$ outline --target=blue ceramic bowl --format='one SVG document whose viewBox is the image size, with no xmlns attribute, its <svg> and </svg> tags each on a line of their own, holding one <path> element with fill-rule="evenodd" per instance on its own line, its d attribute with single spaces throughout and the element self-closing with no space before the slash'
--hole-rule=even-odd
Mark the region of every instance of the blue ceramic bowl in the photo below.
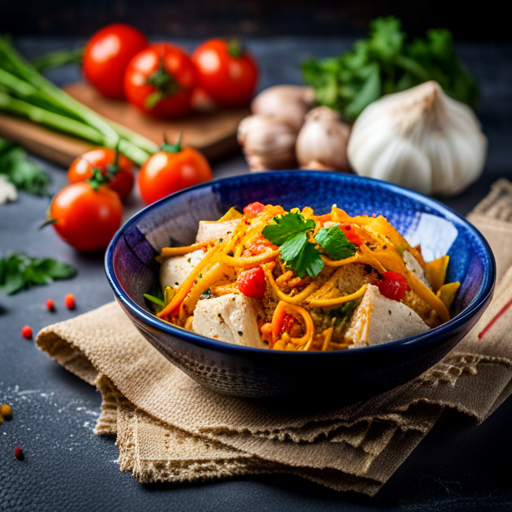
<svg viewBox="0 0 512 512">
<path fill-rule="evenodd" d="M 436 201 L 390 183 L 347 174 L 310 171 L 279 171 L 238 176 L 214 181 L 179 192 L 149 206 L 132 217 L 118 232 L 108 247 L 106 255 L 106 274 L 118 302 L 145 338 L 173 363 L 202 385 L 219 392 L 242 397 L 300 399 L 302 403 L 327 395 L 329 400 L 339 399 L 349 402 L 374 396 L 414 378 L 443 358 L 470 330 L 482 314 L 491 299 L 495 278 L 495 264 L 491 250 L 479 232 L 460 216 Z M 333 352 L 289 352 L 243 347 L 217 341 L 175 327 L 158 319 L 148 309 L 143 294 L 151 291 L 157 283 L 159 273 L 155 258 L 161 248 L 173 244 L 189 244 L 194 241 L 199 220 L 218 220 L 232 205 L 240 209 L 254 201 L 281 205 L 286 209 L 310 206 L 318 213 L 328 212 L 334 203 L 351 214 L 383 214 L 399 231 L 420 243 L 428 259 L 448 253 L 450 258 L 447 280 L 462 282 L 453 307 L 454 317 L 447 323 L 421 334 L 376 346 Z"/>
</svg>

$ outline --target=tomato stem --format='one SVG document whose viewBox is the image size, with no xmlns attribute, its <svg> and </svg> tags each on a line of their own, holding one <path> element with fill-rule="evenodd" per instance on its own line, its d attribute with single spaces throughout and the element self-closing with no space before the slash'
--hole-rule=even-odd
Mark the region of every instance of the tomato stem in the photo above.
<svg viewBox="0 0 512 512">
<path fill-rule="evenodd" d="M 145 103 L 146 108 L 151 109 L 155 107 L 159 102 L 167 97 L 179 92 L 181 88 L 172 75 L 166 71 L 163 59 L 161 59 L 159 68 L 150 75 L 146 80 L 146 84 L 153 86 L 156 90 L 147 97 L 144 103 Z"/>
<path fill-rule="evenodd" d="M 227 44 L 228 54 L 233 57 L 237 58 L 241 57 L 244 52 L 243 44 L 242 44 L 241 40 L 237 38 L 232 38 L 234 39 L 229 40 Z"/>
<path fill-rule="evenodd" d="M 164 138 L 164 142 L 161 146 L 161 150 L 169 153 L 174 154 L 178 153 L 182 151 L 181 142 L 182 131 L 180 130 L 175 144 L 169 144 L 166 139 L 165 132 L 163 138 Z"/>
</svg>

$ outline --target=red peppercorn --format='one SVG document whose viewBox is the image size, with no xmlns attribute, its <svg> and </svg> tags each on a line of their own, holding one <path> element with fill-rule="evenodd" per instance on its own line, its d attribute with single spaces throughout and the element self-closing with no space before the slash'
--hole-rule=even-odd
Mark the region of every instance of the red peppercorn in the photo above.
<svg viewBox="0 0 512 512">
<path fill-rule="evenodd" d="M 241 293 L 248 297 L 256 299 L 260 299 L 264 296 L 266 289 L 266 284 L 264 272 L 261 267 L 255 267 L 246 271 L 245 271 L 240 274 L 237 280 L 237 286 Z"/>
<path fill-rule="evenodd" d="M 21 335 L 26 339 L 32 339 L 33 335 L 33 331 L 32 331 L 31 327 L 26 325 L 27 326 L 22 327 L 21 331 Z"/>
<path fill-rule="evenodd" d="M 55 310 L 54 303 L 52 299 L 47 299 L 46 304 L 46 306 L 48 310 L 53 312 Z"/>
<path fill-rule="evenodd" d="M 375 283 L 378 287 L 381 294 L 386 297 L 393 300 L 400 301 L 404 297 L 406 292 L 410 290 L 410 287 L 405 277 L 399 273 L 390 271 L 383 274 L 383 278 L 379 280 Z"/>
<path fill-rule="evenodd" d="M 21 460 L 23 459 L 23 452 L 21 448 L 17 447 L 16 447 L 14 451 L 14 456 L 15 454 L 16 459 Z"/>
<path fill-rule="evenodd" d="M 74 294 L 69 293 L 65 296 L 64 301 L 64 302 L 66 306 L 69 310 L 71 310 L 75 308 L 75 299 L 73 295 Z"/>
</svg>

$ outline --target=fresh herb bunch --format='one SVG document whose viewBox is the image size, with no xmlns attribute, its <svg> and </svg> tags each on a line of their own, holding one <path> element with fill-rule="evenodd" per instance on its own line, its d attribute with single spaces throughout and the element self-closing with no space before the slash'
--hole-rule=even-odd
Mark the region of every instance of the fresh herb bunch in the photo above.
<svg viewBox="0 0 512 512">
<path fill-rule="evenodd" d="M 318 275 L 324 267 L 324 263 L 322 259 L 322 252 L 316 247 L 315 240 L 311 240 L 310 236 L 315 226 L 315 222 L 311 219 L 305 219 L 300 212 L 292 212 L 272 218 L 274 223 L 265 227 L 262 232 L 263 236 L 273 244 L 279 247 L 281 256 L 289 268 L 293 270 L 296 275 L 302 278 L 307 276 L 314 277 Z M 342 259 L 352 256 L 358 248 L 348 241 L 344 233 L 336 225 L 328 229 L 323 227 L 316 235 L 316 242 L 328 256 L 336 260 Z"/>
<path fill-rule="evenodd" d="M 26 152 L 19 146 L 13 142 L 0 138 L 0 175 L 13 184 L 18 190 L 22 190 L 34 195 L 43 196 L 48 193 L 47 188 L 50 182 L 49 176 L 45 173 L 35 164 L 28 160 Z"/>
<path fill-rule="evenodd" d="M 309 59 L 301 64 L 304 81 L 315 89 L 317 102 L 341 112 L 347 121 L 353 122 L 365 107 L 383 95 L 402 91 L 429 80 L 436 80 L 446 93 L 454 98 L 475 108 L 478 98 L 478 88 L 475 79 L 462 65 L 456 56 L 450 31 L 443 29 L 427 30 L 426 37 L 408 42 L 406 33 L 401 30 L 401 23 L 396 17 L 391 16 L 384 18 L 377 18 L 370 23 L 370 31 L 367 39 L 356 41 L 352 49 L 339 56 L 321 59 Z"/>
<path fill-rule="evenodd" d="M 72 266 L 66 263 L 50 258 L 34 258 L 22 253 L 12 253 L 0 259 L 0 290 L 8 295 L 11 295 L 24 289 L 28 289 L 34 285 L 44 285 L 52 283 L 55 280 L 72 278 L 76 273 L 76 269 Z"/>
</svg>

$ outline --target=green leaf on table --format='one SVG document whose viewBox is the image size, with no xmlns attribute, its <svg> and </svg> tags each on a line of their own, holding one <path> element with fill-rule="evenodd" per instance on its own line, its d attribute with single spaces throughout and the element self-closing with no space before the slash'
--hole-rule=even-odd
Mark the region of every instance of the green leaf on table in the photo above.
<svg viewBox="0 0 512 512">
<path fill-rule="evenodd" d="M 48 186 L 50 182 L 49 176 L 45 173 L 35 164 L 27 159 L 27 155 L 25 151 L 14 143 L 10 141 L 0 138 L 0 176 L 2 176 L 11 183 L 18 189 L 34 195 L 41 196 L 46 195 Z"/>
<path fill-rule="evenodd" d="M 8 295 L 11 295 L 23 289 L 28 289 L 34 285 L 44 285 L 49 284 L 58 279 L 67 279 L 76 275 L 76 269 L 72 266 L 66 263 L 50 258 L 34 258 L 22 253 L 11 253 L 0 259 L 0 291 Z"/>
</svg>

